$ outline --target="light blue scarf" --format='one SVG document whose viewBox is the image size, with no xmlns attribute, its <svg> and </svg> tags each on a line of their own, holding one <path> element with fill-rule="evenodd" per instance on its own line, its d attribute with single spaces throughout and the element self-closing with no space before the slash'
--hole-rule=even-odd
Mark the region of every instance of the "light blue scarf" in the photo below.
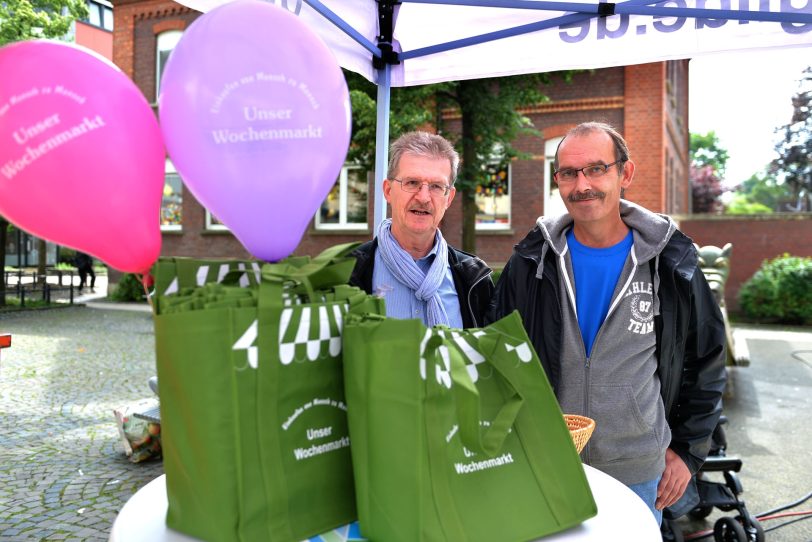
<svg viewBox="0 0 812 542">
<path fill-rule="evenodd" d="M 429 327 L 440 324 L 449 326 L 449 319 L 438 292 L 440 286 L 445 276 L 448 263 L 448 249 L 447 244 L 439 230 L 435 233 L 436 254 L 428 273 L 423 272 L 410 254 L 403 249 L 391 233 L 391 219 L 386 219 L 381 222 L 376 233 L 378 241 L 378 249 L 388 269 L 398 281 L 411 289 L 418 300 L 427 302 L 427 320 Z"/>
</svg>

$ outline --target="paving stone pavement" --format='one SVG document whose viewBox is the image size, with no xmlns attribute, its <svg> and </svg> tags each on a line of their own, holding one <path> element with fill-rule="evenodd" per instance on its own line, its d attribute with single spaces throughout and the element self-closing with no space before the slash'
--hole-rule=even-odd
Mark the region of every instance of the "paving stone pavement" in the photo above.
<svg viewBox="0 0 812 542">
<path fill-rule="evenodd" d="M 155 373 L 154 339 L 151 313 L 142 311 L 100 310 L 83 306 L 0 314 L 0 331 L 12 333 L 12 347 L 0 352 L 0 542 L 63 540 L 106 541 L 115 516 L 130 496 L 148 482 L 163 473 L 161 460 L 133 464 L 125 457 L 112 410 L 152 396 L 146 380 Z"/>
</svg>

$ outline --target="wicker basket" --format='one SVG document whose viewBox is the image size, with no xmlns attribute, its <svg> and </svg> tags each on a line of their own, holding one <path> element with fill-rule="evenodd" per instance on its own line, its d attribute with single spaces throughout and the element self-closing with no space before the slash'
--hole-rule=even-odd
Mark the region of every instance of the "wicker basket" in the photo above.
<svg viewBox="0 0 812 542">
<path fill-rule="evenodd" d="M 579 415 L 565 414 L 564 417 L 577 451 L 579 454 L 581 452 L 588 441 L 595 427 L 595 422 L 593 419 Z"/>
</svg>

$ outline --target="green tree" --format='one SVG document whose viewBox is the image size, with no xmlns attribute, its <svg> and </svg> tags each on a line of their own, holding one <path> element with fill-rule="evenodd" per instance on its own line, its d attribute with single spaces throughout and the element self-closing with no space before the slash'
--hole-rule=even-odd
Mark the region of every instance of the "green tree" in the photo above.
<svg viewBox="0 0 812 542">
<path fill-rule="evenodd" d="M 707 213 L 718 212 L 723 208 L 719 198 L 725 190 L 713 167 L 709 165 L 705 165 L 698 168 L 691 164 L 689 176 L 692 192 L 692 209 L 694 213 Z"/>
<path fill-rule="evenodd" d="M 346 160 L 358 164 L 367 170 L 372 170 L 375 161 L 377 109 L 376 100 L 377 90 L 374 84 L 357 74 L 345 70 L 344 73 L 347 80 L 351 98 L 353 117 L 352 143 Z M 436 109 L 434 94 L 443 84 L 414 87 L 392 88 L 390 95 L 390 114 L 389 121 L 390 139 L 393 141 L 402 134 L 435 123 Z"/>
<path fill-rule="evenodd" d="M 692 211 L 698 213 L 717 212 L 723 208 L 719 197 L 726 191 L 723 182 L 729 153 L 721 145 L 717 136 L 713 130 L 705 134 L 690 133 L 690 159 L 691 163 L 689 177 L 692 195 Z"/>
<path fill-rule="evenodd" d="M 529 119 L 518 111 L 520 107 L 544 102 L 549 100 L 542 91 L 543 86 L 550 83 L 553 74 L 532 74 L 519 76 L 448 82 L 418 87 L 393 88 L 391 95 L 390 136 L 393 141 L 403 132 L 433 124 L 437 130 L 454 143 L 462 158 L 462 166 L 456 185 L 463 209 L 463 231 L 462 250 L 476 253 L 476 238 L 475 225 L 477 210 L 475 197 L 477 185 L 488 181 L 489 175 L 487 166 L 494 162 L 505 162 L 515 157 L 524 156 L 512 144 L 519 134 L 535 132 Z M 353 145 L 348 157 L 368 166 L 374 162 L 374 121 L 375 117 L 374 86 L 366 86 L 355 77 L 349 77 L 354 115 L 354 128 Z M 458 110 L 461 120 L 461 134 L 451 133 L 443 123 L 443 112 L 449 109 Z M 574 72 L 562 72 L 557 75 L 569 81 Z"/>
<path fill-rule="evenodd" d="M 743 214 L 766 213 L 780 210 L 782 204 L 792 199 L 792 192 L 787 184 L 779 181 L 773 173 L 768 172 L 755 174 L 734 188 L 735 195 L 733 200 L 725 211 L 732 214 Z"/>
<path fill-rule="evenodd" d="M 728 151 L 722 147 L 718 138 L 714 131 L 710 131 L 705 134 L 690 133 L 690 161 L 698 170 L 706 166 L 711 166 L 717 176 L 723 179 L 725 175 L 727 162 L 729 158 Z"/>
<path fill-rule="evenodd" d="M 0 5 L 0 45 L 33 38 L 62 38 L 67 35 L 74 20 L 88 17 L 88 9 L 84 0 L 4 0 Z"/>
<path fill-rule="evenodd" d="M 3 0 L 0 4 L 0 47 L 12 42 L 35 38 L 52 38 L 61 39 L 66 37 L 74 20 L 86 18 L 88 14 L 88 9 L 84 0 Z M 0 268 L 5 266 L 5 251 L 7 238 L 8 222 L 0 215 Z M 5 279 L 0 280 L 0 306 L 5 306 Z M 40 245 L 40 253 L 44 254 L 44 240 Z"/>
<path fill-rule="evenodd" d="M 792 99 L 793 113 L 790 123 L 779 129 L 783 134 L 783 140 L 776 145 L 776 150 L 779 156 L 771 165 L 783 179 L 792 193 L 795 201 L 789 210 L 800 211 L 807 211 L 812 210 L 812 66 L 803 71 L 803 76 L 799 82 L 799 91 Z"/>
</svg>

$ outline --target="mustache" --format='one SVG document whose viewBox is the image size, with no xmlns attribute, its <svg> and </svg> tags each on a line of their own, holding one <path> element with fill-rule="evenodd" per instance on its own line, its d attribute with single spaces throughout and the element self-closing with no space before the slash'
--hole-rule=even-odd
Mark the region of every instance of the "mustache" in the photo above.
<svg viewBox="0 0 812 542">
<path fill-rule="evenodd" d="M 604 199 L 607 193 L 596 190 L 586 190 L 588 191 L 577 193 L 574 192 L 569 195 L 567 199 L 571 202 L 573 202 L 591 199 Z"/>
</svg>

